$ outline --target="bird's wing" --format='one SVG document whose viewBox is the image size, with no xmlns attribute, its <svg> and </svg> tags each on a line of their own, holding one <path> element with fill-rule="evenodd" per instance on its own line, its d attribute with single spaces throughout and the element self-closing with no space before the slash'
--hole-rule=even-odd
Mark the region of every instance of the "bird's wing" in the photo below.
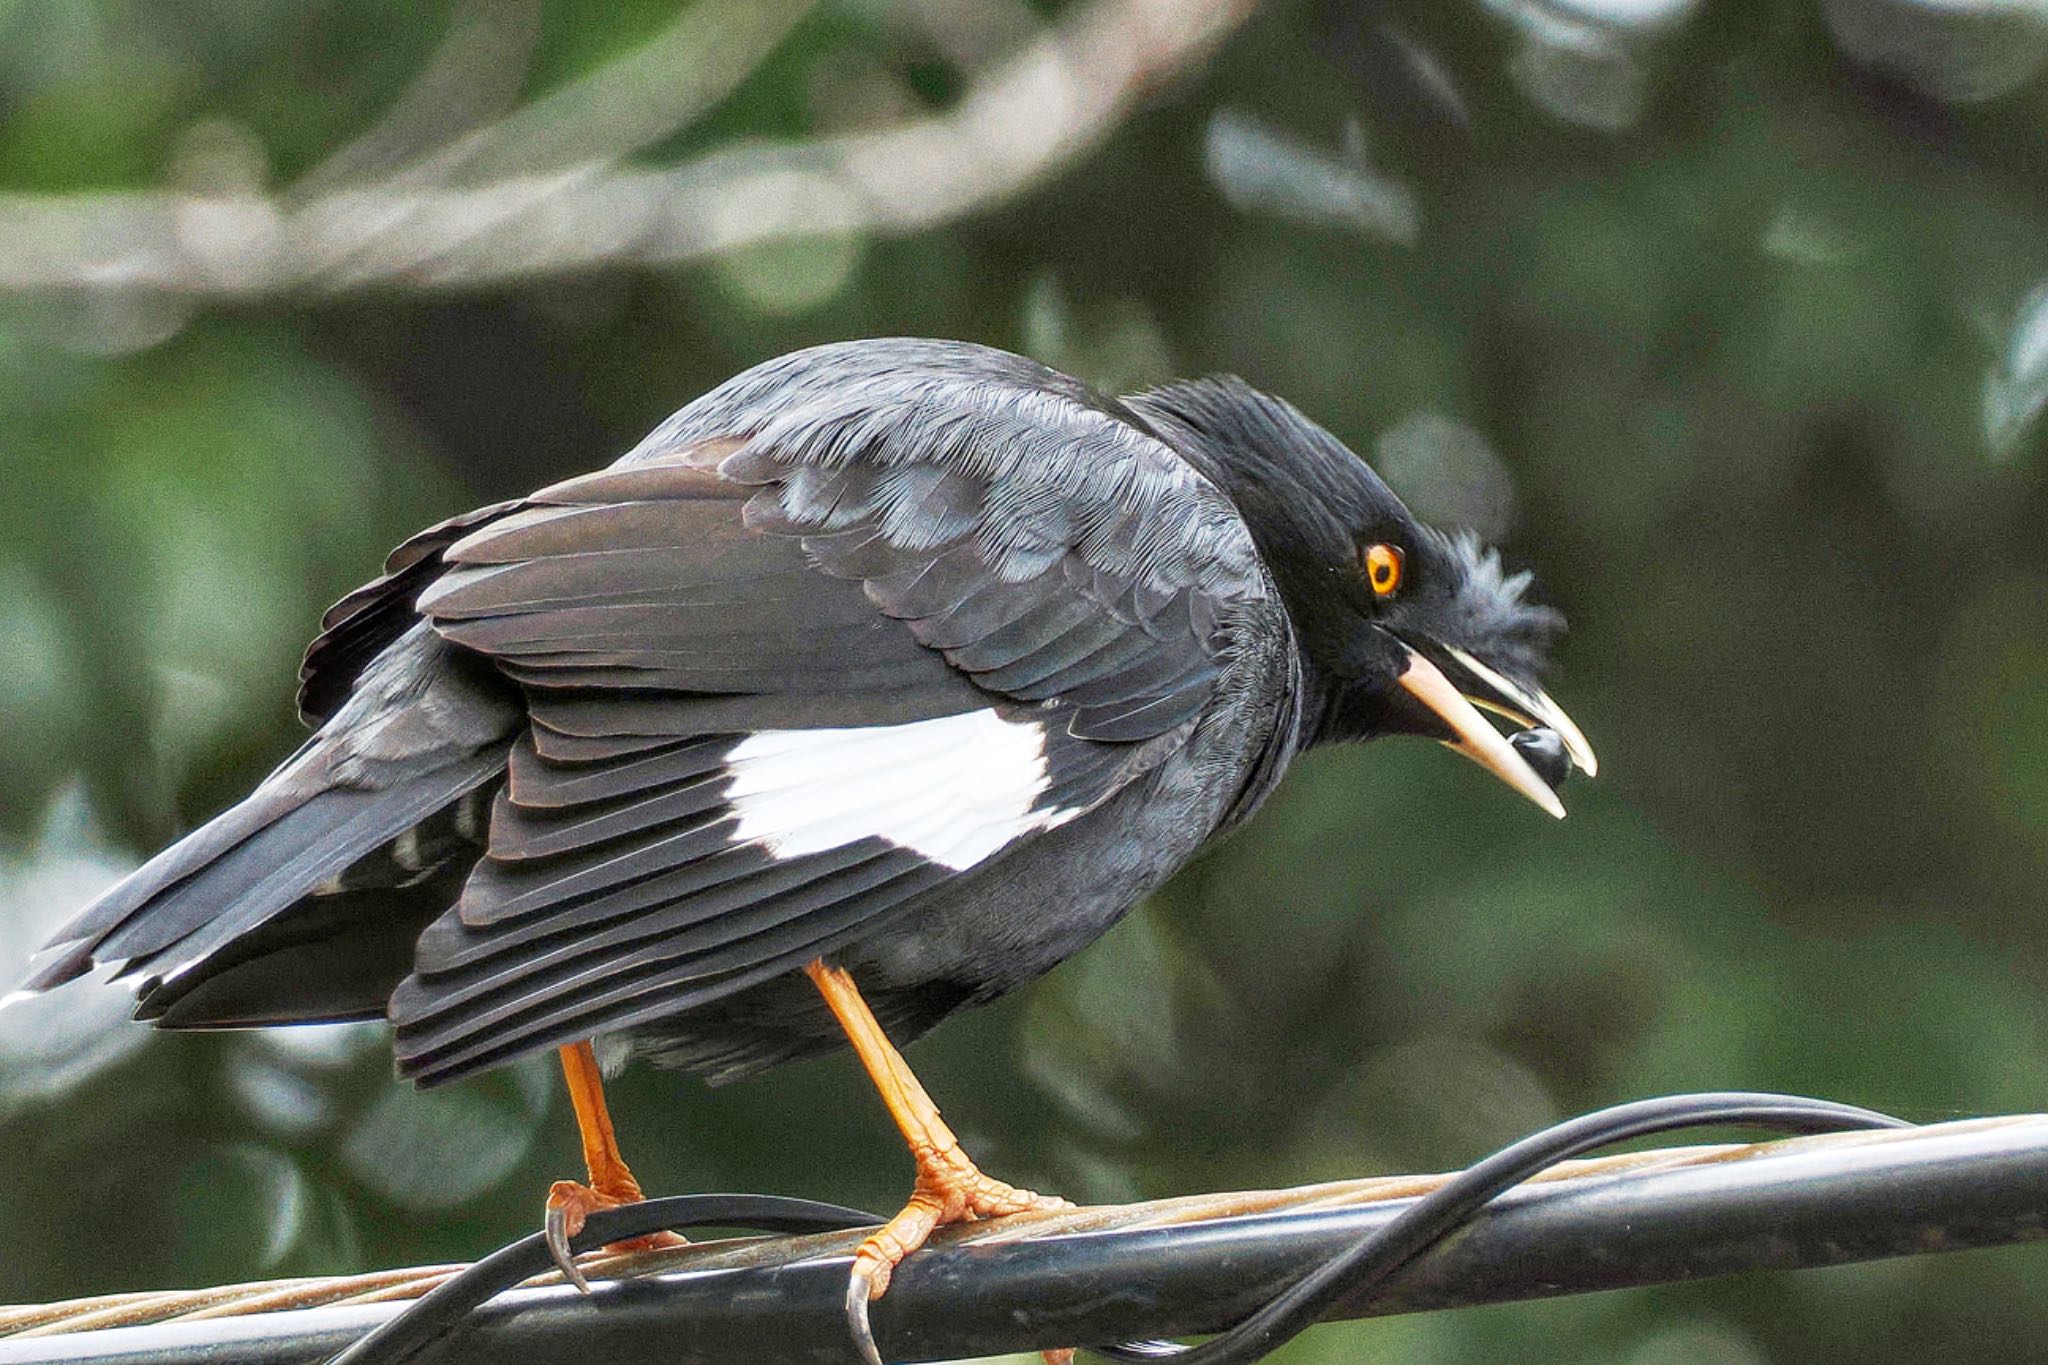
<svg viewBox="0 0 2048 1365">
<path fill-rule="evenodd" d="M 515 500 L 495 504 L 448 519 L 408 539 L 387 557 L 384 574 L 341 599 L 323 615 L 321 632 L 309 647 L 300 670 L 299 712 L 306 723 L 317 726 L 326 722 L 353 693 L 366 667 L 420 621 L 413 600 L 443 569 L 445 549 L 481 525 L 519 509 L 524 504 Z"/>
<path fill-rule="evenodd" d="M 489 848 L 455 908 L 420 939 L 416 971 L 392 999 L 402 1070 L 439 1080 L 549 1044 L 658 1017 L 736 991 L 846 942 L 939 883 L 1095 806 L 1176 748 L 1214 693 L 1230 652 L 1248 630 L 1286 631 L 1243 524 L 1217 491 L 1135 419 L 1012 357 L 969 368 L 898 362 L 873 375 L 858 351 L 842 361 L 751 372 L 687 408 L 617 467 L 560 485 L 436 550 L 447 566 L 417 607 L 447 640 L 487 655 L 527 689 L 531 719 L 492 817 Z"/>
</svg>

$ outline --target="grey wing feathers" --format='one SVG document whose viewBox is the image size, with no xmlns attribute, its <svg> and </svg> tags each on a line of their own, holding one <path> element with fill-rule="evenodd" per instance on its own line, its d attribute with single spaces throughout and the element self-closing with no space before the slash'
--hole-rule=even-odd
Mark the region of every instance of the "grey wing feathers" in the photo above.
<svg viewBox="0 0 2048 1365">
<path fill-rule="evenodd" d="M 1247 533 L 1218 493 L 1128 414 L 1029 362 L 971 348 L 897 343 L 817 350 L 759 367 L 691 405 L 610 470 L 561 484 L 444 548 L 446 572 L 420 596 L 419 609 L 446 639 L 487 654 L 527 687 L 533 721 L 495 808 L 489 849 L 455 909 L 422 935 L 416 971 L 392 999 L 401 1071 L 430 1082 L 518 1053 L 703 1004 L 794 966 L 916 904 L 954 871 L 879 839 L 778 858 L 738 831 L 726 758 L 747 735 L 824 726 L 897 725 L 984 710 L 1044 730 L 1045 808 L 1071 819 L 1155 765 L 1209 701 L 1239 608 L 1268 594 Z"/>
<path fill-rule="evenodd" d="M 490 656 L 511 676 L 535 689 L 839 696 L 921 690 L 952 696 L 925 714 L 968 709 L 996 697 L 1052 705 L 1074 736 L 1128 742 L 1168 733 L 1200 712 L 1219 673 L 1231 609 L 1268 595 L 1248 533 L 1219 493 L 1136 419 L 1041 366 L 980 348 L 904 342 L 817 349 L 758 367 L 692 404 L 612 469 L 560 484 L 434 548 L 443 571 L 418 597 L 418 608 L 446 639 Z"/>
<path fill-rule="evenodd" d="M 727 477 L 764 486 L 746 508 L 750 524 L 772 533 L 800 536 L 818 568 L 863 582 L 869 599 L 986 688 L 1027 701 L 1058 700 L 1074 735 L 1127 742 L 1164 734 L 1198 713 L 1210 696 L 1224 642 L 1217 622 L 1228 614 L 1239 630 L 1270 618 L 1235 611 L 1269 595 L 1250 535 L 1226 499 L 1131 412 L 1030 361 L 981 348 L 907 340 L 820 348 L 759 367 L 711 393 L 653 434 L 626 462 L 659 462 L 664 451 L 722 430 L 750 437 L 721 464 Z"/>
<path fill-rule="evenodd" d="M 299 712 L 309 726 L 324 723 L 348 699 L 365 667 L 419 622 L 413 599 L 441 571 L 441 551 L 473 529 L 520 506 L 519 502 L 502 502 L 449 519 L 408 539 L 387 557 L 383 575 L 344 597 L 323 615 L 321 632 L 308 648 L 300 672 Z"/>
</svg>

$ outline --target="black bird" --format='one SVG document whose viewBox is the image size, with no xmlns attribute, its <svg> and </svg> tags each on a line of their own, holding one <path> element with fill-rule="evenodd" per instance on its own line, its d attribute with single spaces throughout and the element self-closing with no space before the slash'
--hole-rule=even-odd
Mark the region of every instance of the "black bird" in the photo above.
<svg viewBox="0 0 2048 1365">
<path fill-rule="evenodd" d="M 137 989 L 137 1016 L 169 1029 L 389 1018 L 400 1076 L 437 1085 L 548 1047 L 561 1049 L 584 1138 L 590 1183 L 556 1185 L 548 1205 L 557 1242 L 590 1208 L 640 1197 L 611 1137 L 596 1058 L 637 1055 L 721 1082 L 851 1042 L 911 1147 L 918 1173 L 911 1204 L 859 1251 L 851 1295 L 860 1306 L 936 1225 L 1052 1203 L 984 1176 L 963 1153 L 895 1049 L 958 1009 L 996 999 L 1074 954 L 1271 792 L 1297 753 L 1314 745 L 1406 733 L 1445 741 L 1560 817 L 1551 777 L 1596 767 L 1585 739 L 1536 683 L 1561 620 L 1476 542 L 1421 526 L 1365 463 L 1293 408 L 1230 378 L 1178 383 L 1117 400 L 1025 358 L 959 342 L 900 339 L 825 345 L 757 365 L 685 407 L 609 468 L 450 520 L 404 543 L 379 577 L 332 608 L 305 659 L 299 709 L 318 732 L 244 800 L 151 860 L 60 929 L 24 990 L 39 993 L 108 964 Z M 1474 702 L 1536 731 L 1519 749 L 1477 713 Z"/>
</svg>

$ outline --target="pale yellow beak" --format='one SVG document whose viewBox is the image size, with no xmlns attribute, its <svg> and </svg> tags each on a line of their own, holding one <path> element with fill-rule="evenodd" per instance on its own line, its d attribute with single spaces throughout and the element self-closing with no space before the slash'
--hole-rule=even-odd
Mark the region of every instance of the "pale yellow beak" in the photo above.
<svg viewBox="0 0 2048 1365">
<path fill-rule="evenodd" d="M 1494 694 L 1471 697 L 1476 705 L 1493 711 L 1520 725 L 1546 727 L 1557 733 L 1574 765 L 1589 778 L 1598 774 L 1598 761 L 1589 743 L 1579 728 L 1555 701 L 1540 690 L 1523 686 L 1486 665 L 1466 651 L 1448 647 L 1446 652 L 1461 666 L 1468 670 Z"/>
<path fill-rule="evenodd" d="M 1406 668 L 1397 681 L 1454 731 L 1455 739 L 1444 741 L 1446 746 L 1473 760 L 1552 815 L 1562 819 L 1567 812 L 1556 794 L 1464 693 L 1460 692 L 1434 663 L 1410 649 Z M 1503 703 L 1484 697 L 1481 702 L 1519 722 L 1544 725 L 1556 731 L 1575 764 L 1590 775 L 1598 765 L 1582 733 L 1546 695 L 1513 684 L 1460 651 L 1452 651 L 1460 665 L 1471 669 L 1480 680 L 1503 691 Z M 1509 710 L 1509 706 L 1528 709 L 1526 715 Z"/>
</svg>

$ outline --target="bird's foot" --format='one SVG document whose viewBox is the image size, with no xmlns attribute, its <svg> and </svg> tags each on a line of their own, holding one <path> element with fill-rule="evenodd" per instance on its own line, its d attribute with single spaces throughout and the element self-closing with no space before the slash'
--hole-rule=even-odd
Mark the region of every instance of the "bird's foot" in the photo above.
<svg viewBox="0 0 2048 1365">
<path fill-rule="evenodd" d="M 1073 1207 L 1067 1200 L 1013 1187 L 981 1172 L 963 1152 L 956 1147 L 941 1151 L 928 1150 L 915 1153 L 919 1170 L 913 1192 L 904 1208 L 857 1248 L 844 1306 L 855 1341 L 868 1365 L 883 1365 L 869 1322 L 869 1303 L 885 1294 L 896 1266 L 927 1241 L 936 1228 L 1025 1212 Z M 1071 1360 L 1071 1351 L 1046 1351 L 1047 1365 L 1062 1365 Z"/>
<path fill-rule="evenodd" d="M 584 1293 L 590 1293 L 590 1285 L 576 1264 L 569 1242 L 581 1232 L 590 1213 L 642 1201 L 644 1195 L 629 1175 L 603 1189 L 572 1181 L 557 1181 L 549 1188 L 543 1228 L 549 1253 L 566 1279 Z M 687 1240 L 674 1232 L 664 1231 L 607 1244 L 605 1250 L 612 1252 L 644 1251 L 687 1245 Z"/>
</svg>

